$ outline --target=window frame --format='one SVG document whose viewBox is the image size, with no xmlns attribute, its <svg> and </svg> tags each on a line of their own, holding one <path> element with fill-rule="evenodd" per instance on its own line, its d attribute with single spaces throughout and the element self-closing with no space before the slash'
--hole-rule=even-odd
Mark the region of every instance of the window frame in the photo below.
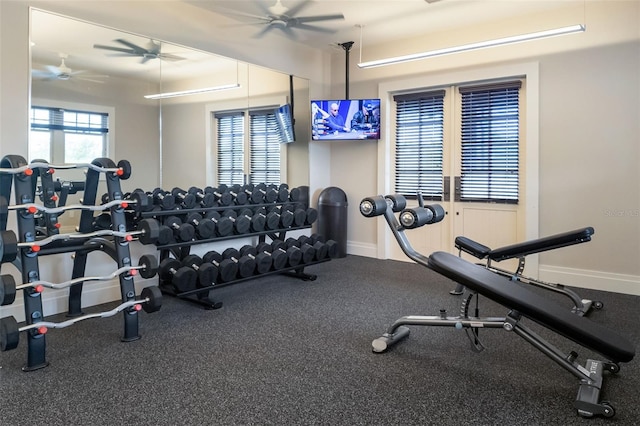
<svg viewBox="0 0 640 426">
<path fill-rule="evenodd" d="M 220 178 L 220 166 L 218 161 L 219 149 L 219 139 L 218 135 L 219 129 L 218 116 L 223 116 L 229 114 L 243 114 L 245 118 L 243 132 L 243 183 L 265 183 L 256 181 L 251 178 L 251 141 L 250 137 L 251 133 L 251 116 L 266 113 L 273 115 L 273 122 L 276 123 L 275 112 L 278 107 L 286 101 L 281 101 L 276 104 L 270 104 L 262 106 L 222 109 L 209 108 L 210 120 L 211 148 L 210 153 L 211 157 L 208 161 L 207 166 L 207 170 L 211 170 L 212 179 L 207 181 L 209 185 L 217 186 L 223 183 L 230 184 L 227 182 L 222 182 Z M 289 143 L 279 143 L 279 178 L 278 182 L 265 182 L 268 183 L 281 183 L 286 182 L 287 174 L 287 151 Z M 274 134 L 281 140 L 281 134 L 274 128 Z"/>
<path fill-rule="evenodd" d="M 60 109 L 70 111 L 77 111 L 104 114 L 108 115 L 108 125 L 109 131 L 106 133 L 105 144 L 103 151 L 106 157 L 115 161 L 115 139 L 116 117 L 115 108 L 109 106 L 62 101 L 52 100 L 40 98 L 33 98 L 30 103 L 29 108 L 29 135 L 31 131 L 31 110 L 36 107 L 45 108 Z M 53 152 L 54 148 L 52 148 L 52 164 L 58 164 L 63 165 L 63 158 L 64 150 Z M 58 142 L 52 140 L 52 144 Z M 61 161 L 56 161 L 58 159 Z"/>
</svg>

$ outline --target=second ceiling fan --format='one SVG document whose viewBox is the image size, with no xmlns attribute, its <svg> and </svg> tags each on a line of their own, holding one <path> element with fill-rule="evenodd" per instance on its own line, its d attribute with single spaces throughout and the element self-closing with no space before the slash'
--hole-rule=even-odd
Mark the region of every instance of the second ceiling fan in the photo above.
<svg viewBox="0 0 640 426">
<path fill-rule="evenodd" d="M 296 38 L 293 29 L 331 33 L 335 31 L 332 29 L 310 24 L 318 22 L 344 19 L 344 15 L 340 13 L 336 14 L 301 16 L 297 15 L 313 2 L 310 0 L 305 0 L 296 4 L 290 8 L 285 7 L 281 2 L 281 0 L 277 0 L 274 6 L 266 7 L 262 2 L 255 2 L 264 14 L 262 15 L 257 15 L 242 13 L 231 13 L 237 15 L 255 20 L 255 22 L 248 22 L 249 24 L 264 25 L 264 28 L 253 37 L 257 38 L 261 37 L 271 30 L 276 29 L 281 31 L 291 38 Z"/>
</svg>

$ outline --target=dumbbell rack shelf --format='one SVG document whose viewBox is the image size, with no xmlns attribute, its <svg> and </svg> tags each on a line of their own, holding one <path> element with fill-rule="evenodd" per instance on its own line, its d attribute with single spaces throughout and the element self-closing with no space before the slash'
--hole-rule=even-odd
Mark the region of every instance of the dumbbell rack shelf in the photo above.
<svg viewBox="0 0 640 426">
<path fill-rule="evenodd" d="M 213 291 L 219 288 L 274 274 L 284 274 L 307 281 L 312 281 L 316 279 L 316 275 L 304 273 L 304 267 L 325 262 L 331 259 L 327 258 L 299 265 L 244 278 L 239 278 L 225 282 L 184 292 L 178 292 L 169 285 L 165 285 L 159 279 L 159 287 L 164 294 L 203 306 L 207 309 L 217 309 L 222 307 L 222 302 L 213 300 Z M 273 229 L 255 232 L 222 236 L 206 239 L 195 239 L 190 241 L 178 242 L 156 246 L 160 252 L 159 256 L 161 260 L 173 255 L 177 259 L 183 259 L 189 255 L 191 246 L 249 237 L 258 237 L 258 242 L 264 242 L 267 236 L 273 241 L 278 240 L 285 240 L 287 232 L 310 229 L 312 225 L 302 225 L 304 226 Z M 240 211 L 244 209 L 252 209 L 280 207 L 299 204 L 299 201 L 286 201 L 282 202 L 251 204 L 234 204 L 226 206 L 202 207 L 191 209 L 178 208 L 174 209 L 143 212 L 139 214 L 139 218 L 157 218 L 161 216 L 178 215 L 187 215 L 193 213 L 205 214 L 212 211 L 222 212 L 232 210 Z"/>
<path fill-rule="evenodd" d="M 277 274 L 286 275 L 301 279 L 305 281 L 315 281 L 318 275 L 312 274 L 308 274 L 304 272 L 304 268 L 332 260 L 327 258 L 300 265 L 293 267 L 289 267 L 278 270 L 274 270 L 264 273 L 244 278 L 239 278 L 232 281 L 214 284 L 210 286 L 199 288 L 184 292 L 177 292 L 169 285 L 159 285 L 163 294 L 179 298 L 203 306 L 207 309 L 217 309 L 222 307 L 222 302 L 214 301 L 212 293 L 214 290 L 255 279 Z"/>
<path fill-rule="evenodd" d="M 88 164 L 65 166 L 51 166 L 40 160 L 28 165 L 25 159 L 18 155 L 7 155 L 0 160 L 0 195 L 6 202 L 6 209 L 0 217 L 0 229 L 16 241 L 2 241 L 2 249 L 11 250 L 12 262 L 21 273 L 23 284 L 40 280 L 39 257 L 44 255 L 74 252 L 72 280 L 84 278 L 88 253 L 97 250 L 102 250 L 117 262 L 118 269 L 132 265 L 128 241 L 120 236 L 82 238 L 79 234 L 89 234 L 92 230 L 93 212 L 89 210 L 82 211 L 78 228 L 79 238 L 70 240 L 56 239 L 51 236 L 60 236 L 57 221 L 58 213 L 45 213 L 38 217 L 24 209 L 16 209 L 18 233 L 7 231 L 8 207 L 13 188 L 17 205 L 34 204 L 38 178 L 41 184 L 44 208 L 56 208 L 55 185 L 51 176 L 56 168 L 87 168 L 83 202 L 85 206 L 95 205 L 100 175 L 104 173 L 110 200 L 121 199 L 120 179 L 126 179 L 130 174 L 130 164 L 124 159 L 117 164 L 107 158 L 99 158 Z M 45 335 L 32 328 L 27 330 L 28 358 L 23 371 L 32 371 L 47 367 Z M 25 318 L 27 326 L 41 322 L 44 318 L 41 293 L 26 285 L 23 289 Z M 137 310 L 129 308 L 123 311 L 124 329 L 123 342 L 140 339 Z M 79 320 L 86 318 L 81 311 L 82 281 L 69 286 L 69 306 L 68 315 Z M 136 299 L 133 278 L 121 273 L 119 280 L 123 303 L 132 305 Z M 126 228 L 124 209 L 118 206 L 109 207 L 113 229 L 124 232 Z M 48 242 L 39 250 L 33 250 L 33 245 L 48 238 Z M 45 221 L 36 227 L 36 220 Z"/>
</svg>

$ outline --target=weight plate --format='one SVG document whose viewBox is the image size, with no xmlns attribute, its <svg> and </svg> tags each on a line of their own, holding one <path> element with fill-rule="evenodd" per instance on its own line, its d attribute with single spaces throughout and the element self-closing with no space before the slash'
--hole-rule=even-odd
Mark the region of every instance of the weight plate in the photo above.
<svg viewBox="0 0 640 426">
<path fill-rule="evenodd" d="M 162 294 L 158 286 L 148 286 L 143 289 L 141 293 L 141 299 L 149 299 L 147 302 L 142 304 L 143 309 L 148 313 L 156 312 L 161 308 L 162 304 Z"/>
<path fill-rule="evenodd" d="M 17 322 L 13 316 L 2 318 L 0 320 L 0 351 L 5 351 L 14 349 L 18 346 L 19 340 L 19 333 L 20 333 Z"/>
</svg>

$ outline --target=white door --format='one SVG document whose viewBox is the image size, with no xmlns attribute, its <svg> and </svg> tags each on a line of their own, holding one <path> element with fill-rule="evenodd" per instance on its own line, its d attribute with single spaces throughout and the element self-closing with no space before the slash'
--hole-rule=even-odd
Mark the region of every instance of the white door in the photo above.
<svg viewBox="0 0 640 426">
<path fill-rule="evenodd" d="M 496 248 L 524 240 L 525 211 L 523 202 L 526 198 L 524 191 L 524 128 L 522 108 L 525 90 L 516 82 L 510 81 L 503 84 L 446 88 L 443 100 L 442 135 L 442 179 L 441 196 L 432 197 L 436 200 L 424 200 L 425 204 L 439 203 L 446 211 L 445 218 L 439 223 L 405 231 L 410 242 L 417 251 L 427 255 L 435 251 L 445 251 L 458 254 L 454 244 L 456 236 L 465 236 L 492 248 Z M 401 260 L 407 259 L 394 240 L 390 246 L 391 258 Z M 516 266 L 518 261 L 504 261 L 499 266 L 508 269 Z M 409 200 L 409 207 L 417 206 L 418 200 Z M 467 259 L 476 260 L 472 256 L 464 254 Z M 396 168 L 401 167 L 396 157 Z"/>
</svg>

